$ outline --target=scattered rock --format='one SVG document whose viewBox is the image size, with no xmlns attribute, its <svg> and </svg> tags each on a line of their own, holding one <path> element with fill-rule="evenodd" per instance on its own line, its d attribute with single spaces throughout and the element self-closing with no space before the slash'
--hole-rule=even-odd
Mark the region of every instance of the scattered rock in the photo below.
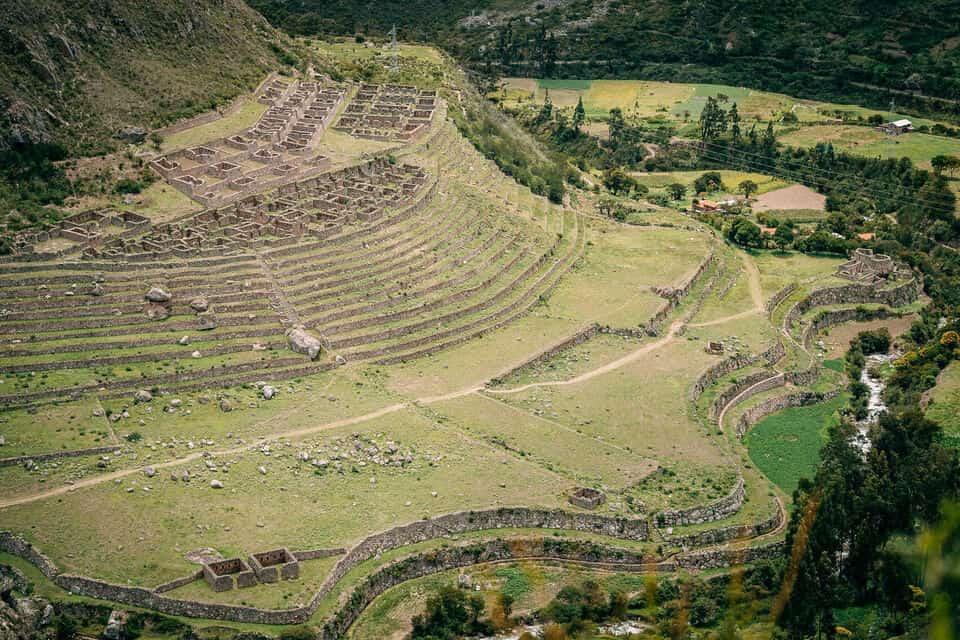
<svg viewBox="0 0 960 640">
<path fill-rule="evenodd" d="M 172 298 L 172 295 L 159 287 L 153 287 L 144 295 L 147 301 L 155 303 L 163 303 L 170 302 Z"/>
<path fill-rule="evenodd" d="M 202 355 L 200 351 L 196 350 L 191 353 L 191 357 L 195 359 L 198 359 L 202 357 Z"/>
<path fill-rule="evenodd" d="M 258 472 L 262 475 L 266 475 L 267 474 L 267 470 L 265 466 L 259 466 L 258 468 Z"/>
<path fill-rule="evenodd" d="M 179 339 L 178 344 L 182 346 L 185 346 L 189 344 L 190 340 L 189 336 L 188 335 L 184 335 Z"/>
<path fill-rule="evenodd" d="M 181 407 L 183 403 L 182 404 L 182 400 L 178 399 L 171 399 L 169 403 L 170 406 L 176 409 Z"/>
<path fill-rule="evenodd" d="M 311 359 L 316 359 L 322 350 L 322 345 L 319 339 L 307 332 L 303 325 L 299 325 L 290 329 L 285 333 L 291 350 L 297 353 L 305 354 Z"/>
<path fill-rule="evenodd" d="M 143 469 L 143 471 L 145 476 L 149 478 L 153 478 L 156 474 L 156 470 L 153 466 L 149 466 Z"/>
<path fill-rule="evenodd" d="M 220 489 L 225 488 L 223 484 L 220 480 L 216 479 L 212 479 L 210 484 L 211 488 L 218 489 Z"/>
<path fill-rule="evenodd" d="M 261 390 L 262 397 L 267 400 L 272 399 L 276 394 L 276 389 L 269 385 L 265 385 Z"/>
<path fill-rule="evenodd" d="M 208 311 L 204 313 L 198 313 L 197 318 L 198 322 L 197 329 L 200 331 L 205 331 L 217 328 L 218 324 L 214 315 Z"/>
<path fill-rule="evenodd" d="M 152 393 L 147 390 L 142 389 L 135 392 L 134 396 L 134 400 L 135 404 L 151 402 L 153 398 Z"/>
<path fill-rule="evenodd" d="M 219 405 L 220 410 L 224 412 L 229 412 L 233 410 L 233 407 L 229 400 L 225 398 L 220 400 Z"/>
<path fill-rule="evenodd" d="M 6 443 L 5 436 L 0 435 L 0 446 L 5 446 Z"/>
<path fill-rule="evenodd" d="M 163 304 L 155 303 L 149 303 L 144 307 L 144 312 L 149 319 L 154 320 L 164 320 L 170 316 L 170 311 L 169 307 Z"/>
<path fill-rule="evenodd" d="M 103 295 L 104 289 L 100 283 L 96 281 L 91 289 L 90 295 L 99 297 Z"/>
<path fill-rule="evenodd" d="M 342 365 L 346 364 L 346 360 L 343 356 L 338 354 L 335 358 L 335 361 L 337 365 Z"/>
<path fill-rule="evenodd" d="M 190 301 L 189 306 L 195 311 L 199 313 L 207 311 L 209 304 L 205 297 L 200 296 L 195 298 Z"/>
</svg>

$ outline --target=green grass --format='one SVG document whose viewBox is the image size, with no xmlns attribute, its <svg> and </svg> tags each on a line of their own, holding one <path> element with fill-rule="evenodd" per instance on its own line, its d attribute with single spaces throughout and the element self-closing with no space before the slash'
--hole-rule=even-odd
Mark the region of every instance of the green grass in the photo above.
<svg viewBox="0 0 960 640">
<path fill-rule="evenodd" d="M 944 431 L 945 436 L 952 442 L 960 445 L 960 364 L 953 362 L 940 374 L 936 385 L 929 394 L 930 402 L 926 410 L 926 417 L 940 424 Z"/>
<path fill-rule="evenodd" d="M 831 400 L 812 406 L 789 408 L 770 416 L 758 422 L 747 435 L 745 441 L 751 459 L 757 467 L 762 472 L 788 495 L 792 495 L 801 477 L 811 477 L 820 459 L 820 450 L 826 439 L 826 432 L 831 423 L 839 419 L 837 412 L 848 400 L 847 394 L 841 394 Z"/>
<path fill-rule="evenodd" d="M 802 128 L 779 137 L 779 141 L 792 146 L 809 147 L 821 142 L 831 142 L 836 149 L 868 157 L 895 158 L 906 157 L 922 167 L 929 167 L 929 160 L 936 155 L 960 155 L 960 139 L 949 138 L 920 133 L 911 133 L 899 136 L 892 136 L 874 131 L 871 127 L 847 125 L 843 126 L 823 125 Z"/>
</svg>

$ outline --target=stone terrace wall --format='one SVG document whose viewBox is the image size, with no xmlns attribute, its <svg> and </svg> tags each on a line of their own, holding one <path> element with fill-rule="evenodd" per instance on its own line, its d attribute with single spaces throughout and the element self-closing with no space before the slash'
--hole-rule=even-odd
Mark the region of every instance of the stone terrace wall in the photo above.
<svg viewBox="0 0 960 640">
<path fill-rule="evenodd" d="M 687 509 L 661 512 L 656 517 L 657 527 L 678 526 L 700 524 L 722 519 L 736 513 L 741 507 L 745 498 L 745 484 L 741 475 L 738 479 L 730 493 L 711 504 L 692 507 Z"/>
<path fill-rule="evenodd" d="M 728 567 L 734 565 L 782 557 L 786 543 L 782 541 L 777 541 L 765 545 L 740 549 L 714 549 L 682 555 L 676 558 L 676 562 L 679 567 L 690 570 L 704 570 Z"/>
<path fill-rule="evenodd" d="M 914 302 L 919 294 L 919 285 L 917 281 L 913 280 L 887 288 L 879 288 L 870 285 L 854 284 L 816 290 L 793 306 L 785 317 L 785 326 L 793 325 L 803 314 L 816 307 L 845 304 L 863 303 L 882 304 L 893 307 L 900 307 Z"/>
<path fill-rule="evenodd" d="M 647 330 L 649 335 L 655 335 L 659 332 L 659 328 L 662 323 L 673 310 L 677 306 L 696 284 L 703 274 L 716 259 L 716 255 L 715 250 L 711 248 L 710 252 L 707 256 L 698 266 L 694 273 L 678 288 L 674 290 L 673 294 L 667 302 L 659 308 L 649 322 Z"/>
<path fill-rule="evenodd" d="M 791 283 L 778 291 L 768 300 L 765 306 L 765 310 L 768 316 L 771 317 L 775 309 L 798 288 L 798 283 Z"/>
<path fill-rule="evenodd" d="M 720 416 L 726 406 L 741 394 L 750 389 L 751 393 L 743 397 L 741 401 L 757 393 L 783 384 L 783 374 L 776 374 L 770 370 L 761 370 L 740 379 L 720 392 L 711 406 L 709 412 L 709 417 L 715 421 Z M 770 386 L 760 385 L 765 380 L 771 381 Z M 773 382 L 779 378 L 779 383 Z"/>
<path fill-rule="evenodd" d="M 778 528 L 783 522 L 784 514 L 778 502 L 774 501 L 775 513 L 767 519 L 757 523 L 738 525 L 715 529 L 711 529 L 689 535 L 666 538 L 666 543 L 684 548 L 699 547 L 718 544 L 731 540 L 750 538 L 765 534 Z"/>
<path fill-rule="evenodd" d="M 120 445 L 107 446 L 75 450 L 45 453 L 40 453 L 33 455 L 26 455 L 11 457 L 0 459 L 0 467 L 14 466 L 30 460 L 36 462 L 63 458 L 88 456 L 112 453 L 121 449 Z"/>
<path fill-rule="evenodd" d="M 534 356 L 526 361 L 510 369 L 499 376 L 491 380 L 488 386 L 495 386 L 511 376 L 521 371 L 547 362 L 559 353 L 583 343 L 591 339 L 600 332 L 600 324 L 594 323 L 580 330 L 563 341 Z"/>
<path fill-rule="evenodd" d="M 802 341 L 805 347 L 809 348 L 817 334 L 825 328 L 852 321 L 863 321 L 887 318 L 898 315 L 885 308 L 877 309 L 845 309 L 824 311 L 811 320 L 810 324 L 803 330 Z"/>
</svg>

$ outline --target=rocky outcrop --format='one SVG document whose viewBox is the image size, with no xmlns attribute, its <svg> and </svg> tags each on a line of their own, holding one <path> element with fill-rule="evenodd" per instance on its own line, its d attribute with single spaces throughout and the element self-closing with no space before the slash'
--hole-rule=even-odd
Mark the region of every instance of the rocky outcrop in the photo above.
<svg viewBox="0 0 960 640">
<path fill-rule="evenodd" d="M 19 597 L 13 593 L 29 593 L 32 589 L 24 574 L 15 568 L 0 565 L 0 640 L 37 640 L 55 637 L 52 628 L 53 608 L 46 600 L 36 597 Z"/>
<path fill-rule="evenodd" d="M 307 355 L 311 359 L 316 359 L 322 350 L 322 344 L 319 339 L 307 332 L 304 326 L 300 325 L 287 330 L 286 335 L 290 349 L 296 353 Z"/>
</svg>

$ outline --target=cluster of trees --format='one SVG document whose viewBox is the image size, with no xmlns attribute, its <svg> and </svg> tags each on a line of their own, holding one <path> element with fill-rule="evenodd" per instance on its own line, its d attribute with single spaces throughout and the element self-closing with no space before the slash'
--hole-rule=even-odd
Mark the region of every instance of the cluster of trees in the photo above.
<svg viewBox="0 0 960 640">
<path fill-rule="evenodd" d="M 490 622 L 480 620 L 486 607 L 484 599 L 480 594 L 470 594 L 453 586 L 445 586 L 428 596 L 424 612 L 415 616 L 412 621 L 413 630 L 411 636 L 412 640 L 454 640 L 461 637 L 493 633 L 494 630 Z"/>
<path fill-rule="evenodd" d="M 55 223 L 62 215 L 57 207 L 63 205 L 65 198 L 72 194 L 72 186 L 63 169 L 58 163 L 67 157 L 67 151 L 59 145 L 39 144 L 25 144 L 0 152 L 0 216 L 0 221 L 8 232 L 0 235 L 0 254 L 9 253 L 11 246 L 12 234 L 29 227 Z"/>
</svg>

